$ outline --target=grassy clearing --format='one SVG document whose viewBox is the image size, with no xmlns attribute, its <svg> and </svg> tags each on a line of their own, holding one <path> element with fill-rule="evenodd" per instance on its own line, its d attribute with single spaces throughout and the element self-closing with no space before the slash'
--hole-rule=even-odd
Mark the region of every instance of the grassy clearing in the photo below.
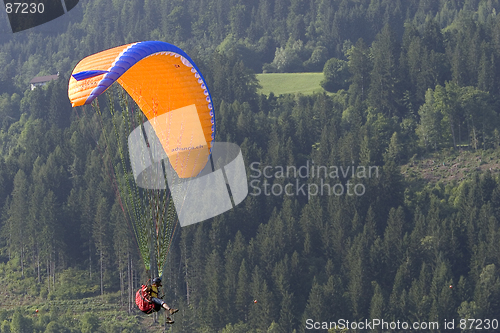
<svg viewBox="0 0 500 333">
<path fill-rule="evenodd" d="M 120 292 L 107 293 L 101 296 L 79 297 L 69 293 L 62 293 L 57 290 L 73 290 L 81 287 L 90 289 L 82 294 L 93 294 L 82 275 L 79 279 L 74 279 L 75 283 L 61 284 L 58 277 L 56 284 L 56 292 L 50 293 L 44 297 L 40 296 L 40 290 L 46 288 L 45 280 L 40 284 L 36 282 L 31 270 L 26 269 L 24 279 L 21 275 L 18 258 L 14 258 L 6 263 L 0 262 L 0 318 L 0 325 L 5 320 L 11 322 L 15 311 L 20 309 L 23 316 L 30 319 L 32 323 L 39 331 L 43 332 L 52 320 L 60 326 L 68 328 L 64 332 L 74 332 L 79 331 L 83 321 L 90 315 L 95 316 L 99 328 L 93 332 L 119 332 L 136 333 L 140 332 L 157 333 L 164 332 L 164 312 L 159 313 L 157 323 L 153 319 L 153 315 L 145 315 L 134 306 L 132 312 L 128 312 L 128 300 L 126 295 L 120 296 Z M 83 273 L 79 271 L 67 270 L 59 274 L 60 277 Z M 175 319 L 182 319 L 181 311 Z M 0 252 L 0 261 L 5 259 Z"/>
<path fill-rule="evenodd" d="M 98 321 L 99 329 L 95 332 L 140 332 L 159 333 L 165 331 L 164 323 L 165 319 L 163 310 L 157 316 L 157 321 L 153 321 L 153 315 L 145 315 L 134 307 L 130 314 L 127 310 L 127 305 L 119 305 L 119 293 L 80 299 L 68 300 L 46 300 L 36 299 L 32 303 L 23 305 L 13 304 L 10 306 L 1 308 L 0 312 L 4 312 L 0 317 L 11 318 L 15 310 L 20 308 L 24 317 L 30 318 L 35 326 L 40 326 L 44 327 L 51 321 L 57 321 L 61 326 L 78 330 L 83 319 L 90 314 L 94 316 Z"/>
<path fill-rule="evenodd" d="M 300 93 L 306 95 L 310 95 L 319 92 L 326 92 L 320 85 L 320 83 L 324 77 L 323 73 L 265 73 L 256 75 L 262 88 L 257 92 L 267 95 L 271 92 L 275 95 Z"/>
</svg>

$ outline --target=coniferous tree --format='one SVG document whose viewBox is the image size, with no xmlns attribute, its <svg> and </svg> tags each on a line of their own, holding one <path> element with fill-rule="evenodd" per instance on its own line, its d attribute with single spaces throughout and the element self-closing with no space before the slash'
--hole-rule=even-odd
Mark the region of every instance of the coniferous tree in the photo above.
<svg viewBox="0 0 500 333">
<path fill-rule="evenodd" d="M 24 266 L 27 243 L 25 233 L 28 222 L 28 213 L 27 209 L 28 205 L 28 180 L 23 170 L 18 170 L 14 179 L 14 187 L 12 193 L 12 198 L 9 209 L 8 229 L 10 248 L 11 246 L 10 252 L 18 255 L 20 259 L 20 265 L 22 276 L 24 276 Z"/>
<path fill-rule="evenodd" d="M 253 327 L 257 329 L 265 330 L 271 325 L 272 321 L 276 319 L 275 314 L 276 308 L 274 302 L 274 297 L 273 293 L 269 288 L 265 278 L 262 275 L 258 266 L 255 266 L 250 283 L 250 293 L 257 302 L 251 305 L 249 312 L 249 320 Z"/>
<path fill-rule="evenodd" d="M 98 259 L 100 275 L 100 290 L 101 296 L 104 292 L 104 281 L 105 277 L 104 275 L 107 269 L 108 264 L 110 256 L 110 243 L 109 212 L 108 214 L 109 208 L 106 198 L 100 198 L 98 202 L 97 208 L 93 225 L 92 235 L 96 249 L 98 253 Z"/>
<path fill-rule="evenodd" d="M 126 284 L 130 285 L 131 281 L 128 278 L 127 270 L 129 258 L 131 254 L 132 244 L 131 237 L 133 237 L 130 232 L 124 211 L 118 207 L 121 205 L 115 200 L 110 213 L 110 230 L 113 230 L 113 250 L 116 259 L 115 263 L 120 283 L 120 303 L 122 306 L 125 302 L 125 298 Z"/>
<path fill-rule="evenodd" d="M 356 42 L 356 46 L 352 48 L 348 54 L 348 61 L 349 70 L 352 75 L 351 80 L 352 82 L 349 91 L 351 97 L 353 101 L 359 97 L 363 102 L 368 96 L 368 89 L 370 82 L 370 77 L 371 65 L 368 53 L 369 51 L 362 38 Z"/>
<path fill-rule="evenodd" d="M 498 308 L 499 304 L 498 297 L 500 294 L 500 280 L 497 275 L 497 268 L 493 263 L 484 267 L 481 273 L 477 282 L 475 291 L 474 292 L 474 301 L 478 308 L 478 315 L 485 315 L 483 316 L 493 315 Z"/>
<path fill-rule="evenodd" d="M 382 295 L 382 290 L 379 284 L 374 281 L 372 283 L 374 290 L 370 305 L 369 319 L 373 319 L 384 318 L 385 310 L 384 308 L 386 303 L 385 304 L 383 293 Z M 377 327 L 373 329 L 375 332 L 379 332 L 382 330 L 378 327 Z"/>
<path fill-rule="evenodd" d="M 235 303 L 237 314 L 239 319 L 243 321 L 247 321 L 248 317 L 248 311 L 250 304 L 251 300 L 251 296 L 248 289 L 249 281 L 249 277 L 248 272 L 246 266 L 245 259 L 243 259 L 240 266 L 238 274 L 238 278 L 236 294 Z"/>
<path fill-rule="evenodd" d="M 224 306 L 223 279 L 224 279 L 222 263 L 219 255 L 216 250 L 213 250 L 211 254 L 207 258 L 205 269 L 205 275 L 206 297 L 199 306 L 204 311 L 210 312 L 212 314 L 205 319 L 206 323 L 213 331 L 217 331 L 221 328 L 221 324 L 230 316 L 224 316 Z"/>
<path fill-rule="evenodd" d="M 318 318 L 327 318 L 326 310 L 324 306 L 326 300 L 325 299 L 322 286 L 318 283 L 316 278 L 314 278 L 307 302 L 307 304 L 304 313 L 304 318 L 306 319 L 311 318 L 316 321 L 322 320 Z"/>
<path fill-rule="evenodd" d="M 370 86 L 368 94 L 369 100 L 369 104 L 378 112 L 390 117 L 395 116 L 399 116 L 398 104 L 401 98 L 399 94 L 398 87 L 399 79 L 397 75 L 398 61 L 398 55 L 399 55 L 397 42 L 394 33 L 387 24 L 377 37 L 376 41 L 372 44 L 373 64 L 373 68 L 370 74 Z"/>
<path fill-rule="evenodd" d="M 368 267 L 366 241 L 360 233 L 354 240 L 350 248 L 350 250 L 346 259 L 346 270 L 348 270 L 348 291 L 353 314 L 356 318 L 363 318 L 368 311 L 370 294 L 365 292 L 368 287 L 370 277 L 367 273 L 369 272 Z"/>
<path fill-rule="evenodd" d="M 40 248 L 41 256 L 41 260 L 46 263 L 48 289 L 49 293 L 53 288 L 55 284 L 56 264 L 57 258 L 64 259 L 62 239 L 62 229 L 58 219 L 56 198 L 53 192 L 49 190 L 47 194 L 43 199 L 40 214 L 39 221 L 41 233 L 40 237 L 41 249 Z"/>
</svg>

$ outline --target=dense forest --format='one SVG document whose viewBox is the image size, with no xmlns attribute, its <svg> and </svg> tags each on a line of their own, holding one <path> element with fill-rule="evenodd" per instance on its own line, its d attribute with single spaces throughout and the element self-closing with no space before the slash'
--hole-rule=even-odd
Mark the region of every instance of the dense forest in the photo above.
<svg viewBox="0 0 500 333">
<path fill-rule="evenodd" d="M 440 326 L 430 331 L 441 332 L 445 322 L 455 321 L 455 331 L 461 331 L 460 320 L 480 319 L 483 331 L 498 331 L 500 304 L 500 108 L 500 2 L 495 0 L 434 1 L 362 0 L 352 1 L 302 0 L 181 0 L 115 1 L 87 0 L 59 19 L 23 33 L 0 33 L 0 280 L 4 286 L 0 294 L 0 332 L 143 332 L 145 327 L 123 320 L 111 324 L 97 312 L 50 311 L 50 315 L 33 317 L 25 311 L 42 302 L 49 312 L 52 303 L 95 297 L 114 297 L 110 307 L 120 308 L 124 317 L 137 315 L 132 299 L 134 291 L 148 279 L 113 185 L 113 166 L 121 161 L 114 148 L 105 146 L 102 134 L 113 129 L 107 96 L 100 98 L 102 117 L 90 106 L 72 109 L 67 96 L 68 77 L 79 59 L 107 48 L 141 40 L 162 40 L 182 47 L 201 68 L 212 94 L 217 123 L 217 141 L 237 143 L 243 151 L 249 183 L 249 196 L 237 208 L 204 222 L 177 230 L 163 282 L 167 301 L 180 309 L 171 332 L 303 332 L 309 330 L 308 321 L 323 322 L 381 320 L 388 322 L 438 322 Z M 413 166 L 428 158 L 436 161 L 455 156 L 466 150 L 480 163 L 493 160 L 497 168 L 471 170 L 452 182 L 432 182 L 402 174 L 401 166 Z M 325 93 L 310 95 L 258 95 L 257 72 L 295 72 L 323 71 Z M 279 166 L 312 166 L 352 170 L 305 179 L 292 174 L 276 175 Z M 313 194 L 307 189 L 350 184 L 359 185 L 357 194 Z M 31 91 L 28 83 L 34 76 L 58 73 L 60 78 Z M 307 190 L 266 196 L 263 180 L 270 190 L 290 183 Z M 257 176 L 267 166 L 272 167 L 274 177 Z M 362 167 L 378 172 L 369 175 L 358 172 Z"/>
</svg>

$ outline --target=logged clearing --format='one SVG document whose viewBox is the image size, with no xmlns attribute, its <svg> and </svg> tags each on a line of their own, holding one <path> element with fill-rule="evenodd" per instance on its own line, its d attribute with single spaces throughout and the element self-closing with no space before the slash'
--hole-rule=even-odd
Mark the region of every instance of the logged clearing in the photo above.
<svg viewBox="0 0 500 333">
<path fill-rule="evenodd" d="M 306 95 L 308 95 L 319 92 L 326 92 L 320 85 L 320 83 L 324 77 L 323 73 L 264 73 L 262 74 L 257 74 L 256 76 L 262 88 L 258 92 L 267 95 L 269 95 L 272 91 L 274 95 L 291 94 L 295 94 L 300 93 Z"/>
<path fill-rule="evenodd" d="M 401 168 L 402 173 L 405 178 L 409 180 L 423 180 L 428 183 L 433 183 L 442 182 L 446 183 L 453 182 L 459 182 L 465 179 L 469 179 L 476 173 L 490 172 L 494 174 L 500 173 L 500 150 L 491 150 L 486 151 L 480 150 L 476 151 L 472 150 L 464 150 L 436 153 L 431 156 L 424 158 L 412 160 Z"/>
</svg>

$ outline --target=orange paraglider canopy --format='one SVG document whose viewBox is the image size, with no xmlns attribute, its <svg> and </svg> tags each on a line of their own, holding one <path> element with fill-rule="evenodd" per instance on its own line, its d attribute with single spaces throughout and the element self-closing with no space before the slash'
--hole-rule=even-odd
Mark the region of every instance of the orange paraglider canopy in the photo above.
<svg viewBox="0 0 500 333">
<path fill-rule="evenodd" d="M 122 86 L 135 101 L 151 124 L 171 164 L 180 178 L 195 177 L 205 166 L 210 154 L 211 143 L 215 136 L 215 119 L 212 108 L 212 100 L 204 79 L 196 66 L 185 52 L 173 45 L 164 42 L 148 41 L 119 46 L 87 57 L 80 61 L 74 69 L 68 85 L 68 94 L 73 107 L 89 104 L 116 81 Z"/>
</svg>

